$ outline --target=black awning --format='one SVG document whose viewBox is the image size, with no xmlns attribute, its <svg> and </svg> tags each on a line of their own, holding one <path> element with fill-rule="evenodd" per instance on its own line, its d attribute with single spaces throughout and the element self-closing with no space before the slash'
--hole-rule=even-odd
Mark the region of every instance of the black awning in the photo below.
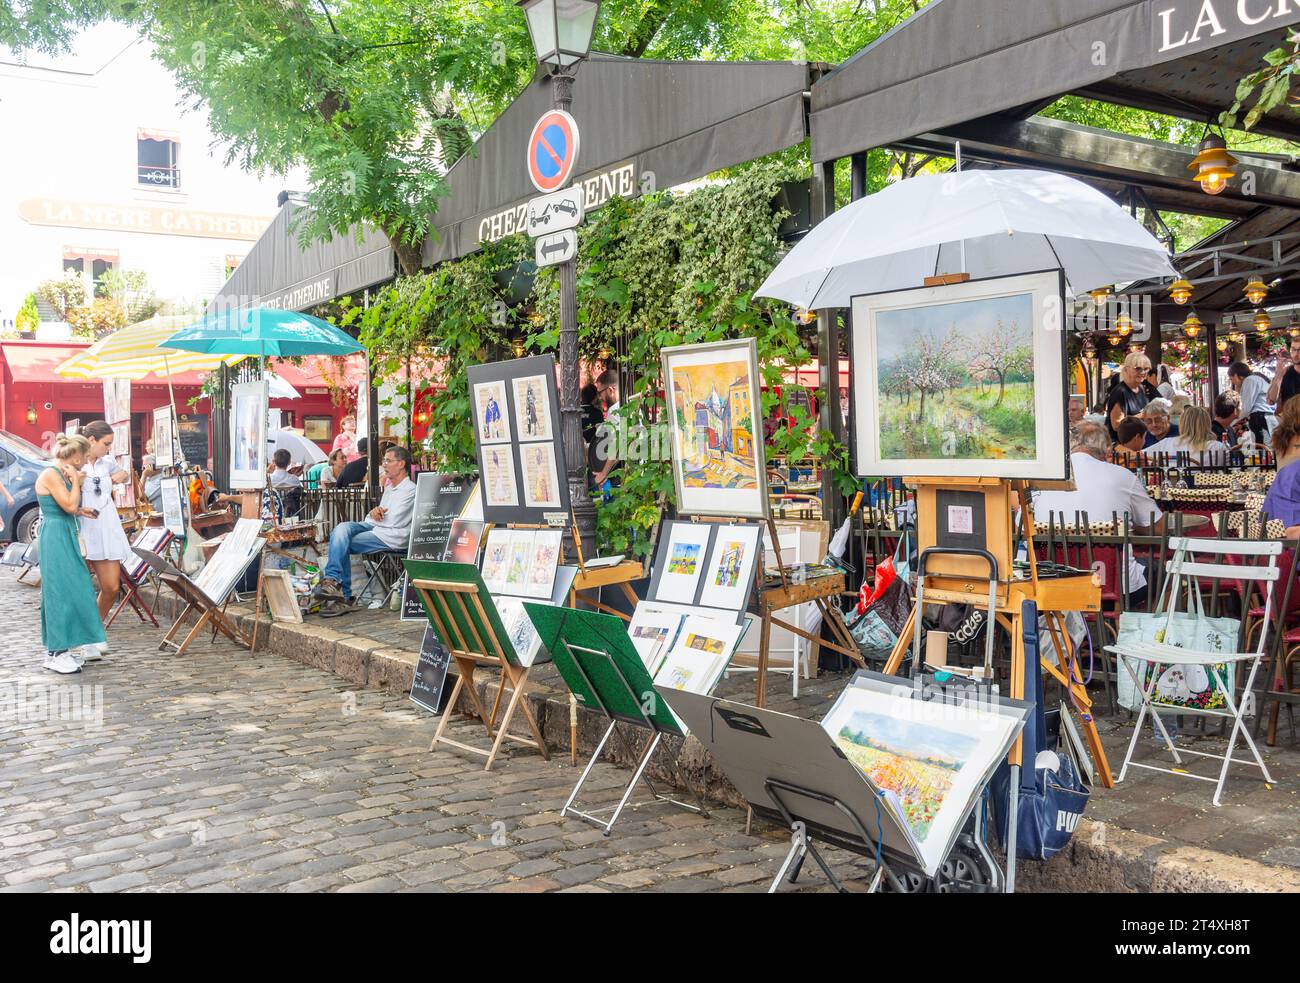
<svg viewBox="0 0 1300 983">
<path fill-rule="evenodd" d="M 662 189 L 793 146 L 807 138 L 803 94 L 809 87 L 809 65 L 801 62 L 667 62 L 594 54 L 576 71 L 572 111 L 582 135 L 576 183 L 586 181 L 589 208 L 615 194 L 630 196 L 651 188 Z M 536 80 L 521 93 L 476 143 L 474 150 L 448 171 L 449 196 L 442 201 L 434 221 L 436 232 L 424 243 L 423 260 L 428 266 L 475 251 L 484 239 L 492 240 L 517 230 L 521 205 L 538 194 L 526 174 L 526 145 L 537 118 L 552 106 L 549 81 Z"/>
<path fill-rule="evenodd" d="M 300 310 L 393 278 L 394 272 L 394 254 L 386 236 L 378 230 L 367 230 L 359 237 L 352 233 L 302 247 L 293 228 L 294 217 L 304 206 L 288 201 L 214 298 L 215 305 L 241 307 L 254 305 Z"/>
<path fill-rule="evenodd" d="M 1300 4 L 1276 0 L 933 0 L 929 5 L 812 86 L 812 159 L 821 162 L 888 145 L 996 113 L 1039 106 L 1072 92 L 1192 119 L 1203 119 L 1228 109 L 1238 80 L 1262 65 L 1262 54 L 1285 41 L 1285 28 L 1300 22 Z M 1300 119 L 1283 103 L 1258 123 L 1257 132 L 1300 139 Z"/>
</svg>

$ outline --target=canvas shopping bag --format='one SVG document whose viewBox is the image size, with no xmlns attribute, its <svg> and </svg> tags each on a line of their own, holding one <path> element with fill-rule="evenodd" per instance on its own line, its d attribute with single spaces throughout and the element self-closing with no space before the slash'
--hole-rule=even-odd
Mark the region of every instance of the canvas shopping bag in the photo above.
<svg viewBox="0 0 1300 983">
<path fill-rule="evenodd" d="M 1228 617 L 1209 617 L 1204 614 L 1199 591 L 1192 592 L 1194 610 L 1186 612 L 1121 613 L 1117 640 L 1120 644 L 1130 641 L 1162 642 L 1203 652 L 1235 652 L 1240 632 L 1240 619 Z M 1219 710 L 1227 708 L 1224 696 L 1206 665 L 1189 664 L 1163 667 L 1153 699 L 1153 706 L 1192 710 Z M 1126 667 L 1119 666 L 1117 692 L 1120 705 L 1132 710 L 1140 707 L 1141 699 L 1132 676 Z M 1129 662 L 1145 686 L 1149 682 L 1152 665 L 1120 655 L 1121 660 Z M 1236 683 L 1225 662 L 1214 667 L 1219 676 L 1231 686 Z"/>
</svg>

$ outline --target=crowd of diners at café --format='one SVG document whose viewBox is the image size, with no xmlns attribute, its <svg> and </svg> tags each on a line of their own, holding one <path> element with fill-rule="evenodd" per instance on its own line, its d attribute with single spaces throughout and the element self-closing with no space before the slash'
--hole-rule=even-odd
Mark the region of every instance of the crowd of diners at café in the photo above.
<svg viewBox="0 0 1300 983">
<path fill-rule="evenodd" d="M 1128 354 L 1105 396 L 1089 413 L 1082 395 L 1070 397 L 1068 417 L 1072 470 L 1078 491 L 1043 493 L 1035 514 L 1045 519 L 1049 510 L 1065 521 L 1078 510 L 1100 515 L 1128 516 L 1139 530 L 1162 516 L 1137 470 L 1161 462 L 1190 469 L 1231 468 L 1259 462 L 1262 450 L 1271 452 L 1277 471 L 1263 505 L 1264 516 L 1284 523 L 1287 538 L 1300 538 L 1300 399 L 1293 399 L 1300 391 L 1300 340 L 1298 336 L 1279 359 L 1272 379 L 1252 370 L 1245 362 L 1233 362 L 1226 370 L 1231 389 L 1219 394 L 1209 407 L 1193 405 L 1187 396 L 1176 391 L 1163 364 L 1155 367 L 1141 350 Z"/>
</svg>

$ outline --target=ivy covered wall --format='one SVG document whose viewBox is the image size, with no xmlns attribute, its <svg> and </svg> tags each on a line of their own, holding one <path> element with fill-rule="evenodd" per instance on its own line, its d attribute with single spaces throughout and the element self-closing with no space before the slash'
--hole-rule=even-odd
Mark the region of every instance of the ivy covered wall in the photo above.
<svg viewBox="0 0 1300 983">
<path fill-rule="evenodd" d="M 782 182 L 805 177 L 781 163 L 761 163 L 744 169 L 726 183 L 708 184 L 683 195 L 661 192 L 632 200 L 615 199 L 590 216 L 580 231 L 577 273 L 580 352 L 589 359 L 604 348 L 617 353 L 628 387 L 622 394 L 622 485 L 598 511 L 598 534 L 604 551 L 644 553 L 662 502 L 671 503 L 674 495 L 665 442 L 656 426 L 661 417 L 660 350 L 668 346 L 735 338 L 755 337 L 765 381 L 764 417 L 777 401 L 773 387 L 800 388 L 782 383 L 783 369 L 811 361 L 787 304 L 752 296 L 783 253 L 777 230 L 784 215 L 772 208 Z M 412 386 L 445 385 L 433 403 L 427 448 L 446 469 L 476 468 L 465 370 L 469 365 L 511 356 L 510 340 L 521 336 L 530 352 L 556 351 L 559 335 L 559 288 L 556 268 L 540 270 L 527 299 L 511 308 L 505 305 L 499 281 L 532 252 L 531 241 L 521 235 L 416 277 L 402 278 L 373 298 L 368 309 L 345 303 L 340 323 L 359 326 L 360 339 L 378 359 L 379 377 L 397 382 L 404 398 L 407 357 L 422 368 Z M 835 474 L 843 491 L 851 490 L 845 450 L 795 406 L 788 411 L 797 426 L 777 431 L 767 452 L 795 460 L 814 455 Z"/>
</svg>

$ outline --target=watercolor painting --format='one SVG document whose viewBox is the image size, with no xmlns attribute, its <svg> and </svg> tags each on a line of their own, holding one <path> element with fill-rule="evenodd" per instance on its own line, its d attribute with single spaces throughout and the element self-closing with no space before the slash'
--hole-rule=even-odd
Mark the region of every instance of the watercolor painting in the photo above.
<svg viewBox="0 0 1300 983">
<path fill-rule="evenodd" d="M 520 441 L 549 440 L 553 438 L 553 431 L 545 376 L 535 375 L 512 380 L 515 405 L 515 417 L 518 425 Z"/>
<path fill-rule="evenodd" d="M 976 737 L 878 713 L 854 711 L 833 737 L 850 761 L 866 774 L 877 787 L 896 796 L 916 840 L 925 841 L 958 773 L 980 743 Z"/>
<path fill-rule="evenodd" d="M 713 581 L 715 587 L 732 588 L 737 585 L 745 553 L 745 543 L 738 541 L 730 541 L 722 544 L 722 553 L 715 570 Z"/>
<path fill-rule="evenodd" d="M 506 398 L 505 382 L 500 381 L 475 384 L 473 388 L 474 395 L 475 422 L 479 443 L 486 444 L 509 442 L 511 434 Z"/>
<path fill-rule="evenodd" d="M 701 545 L 697 543 L 676 543 L 673 547 L 668 566 L 668 571 L 673 574 L 693 577 L 696 573 L 701 550 Z"/>
<path fill-rule="evenodd" d="M 556 509 L 561 507 L 561 501 L 554 446 L 551 442 L 521 445 L 520 450 L 523 463 L 524 503 L 526 507 Z"/>
<path fill-rule="evenodd" d="M 484 447 L 482 452 L 484 464 L 482 483 L 486 496 L 486 505 L 512 507 L 518 505 L 518 497 L 514 469 L 514 460 L 509 447 Z"/>
<path fill-rule="evenodd" d="M 719 656 L 724 651 L 725 645 L 724 640 L 698 634 L 689 634 L 685 642 L 686 647 Z"/>
</svg>

